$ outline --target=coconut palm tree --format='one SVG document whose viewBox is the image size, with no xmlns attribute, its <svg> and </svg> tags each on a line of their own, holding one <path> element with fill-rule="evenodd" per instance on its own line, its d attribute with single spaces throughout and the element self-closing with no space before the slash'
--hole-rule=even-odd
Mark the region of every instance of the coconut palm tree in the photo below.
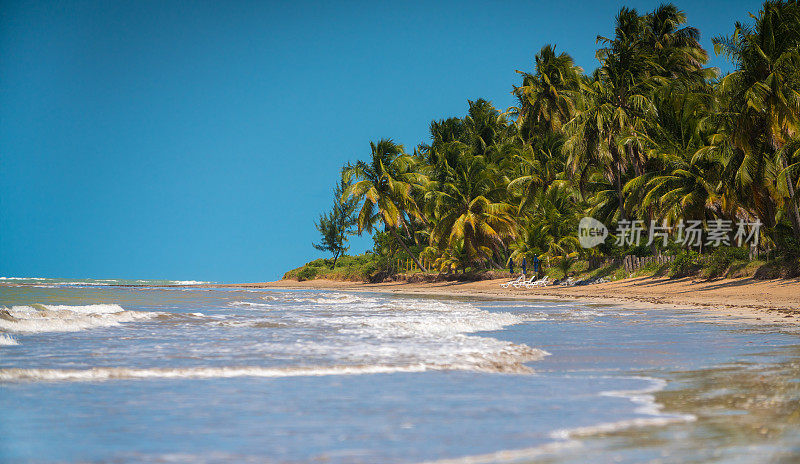
<svg viewBox="0 0 800 464">
<path fill-rule="evenodd" d="M 505 186 L 497 183 L 498 177 L 492 166 L 487 164 L 483 156 L 466 155 L 457 166 L 449 168 L 449 179 L 445 182 L 432 182 L 427 196 L 429 208 L 437 221 L 430 234 L 431 243 L 442 249 L 462 243 L 464 251 L 472 262 L 487 262 L 501 268 L 494 258 L 505 247 L 505 243 L 515 235 L 515 224 L 512 207 L 506 203 L 494 200 L 504 194 Z"/>
<path fill-rule="evenodd" d="M 401 246 L 422 270 L 426 269 L 398 233 L 398 229 L 407 225 L 409 218 L 421 218 L 421 213 L 412 195 L 412 190 L 424 184 L 426 180 L 424 176 L 411 170 L 413 159 L 405 154 L 403 146 L 395 143 L 390 139 L 381 139 L 378 143 L 370 142 L 371 151 L 370 162 L 359 161 L 345 171 L 345 182 L 356 180 L 352 185 L 348 186 L 342 197 L 343 201 L 353 197 L 363 201 L 358 217 L 358 233 L 360 234 L 365 230 L 371 232 L 376 222 L 381 222 L 386 230 L 390 232 Z"/>
<path fill-rule="evenodd" d="M 557 55 L 554 46 L 547 44 L 534 56 L 535 70 L 533 74 L 517 70 L 523 77 L 522 85 L 513 87 L 513 93 L 519 102 L 517 107 L 512 108 L 511 112 L 516 118 L 525 138 L 530 141 L 535 133 L 560 131 L 562 126 L 574 116 L 579 95 L 581 68 L 575 65 L 571 56 L 563 52 Z"/>
<path fill-rule="evenodd" d="M 770 1 L 764 3 L 752 26 L 736 22 L 732 36 L 717 37 L 713 40 L 716 52 L 723 54 L 736 62 L 736 71 L 724 77 L 720 83 L 720 92 L 725 94 L 730 105 L 729 111 L 734 115 L 729 133 L 735 148 L 745 154 L 743 158 L 749 165 L 743 163 L 740 169 L 769 162 L 772 153 L 787 153 L 781 149 L 797 135 L 800 128 L 800 5 L 795 1 Z M 789 175 L 782 175 L 785 197 L 781 198 L 793 228 L 796 240 L 800 241 L 800 218 L 793 180 Z M 783 173 L 789 174 L 789 160 L 784 156 L 778 156 L 779 168 Z"/>
<path fill-rule="evenodd" d="M 655 10 L 644 17 L 643 46 L 653 51 L 655 61 L 658 65 L 658 69 L 654 71 L 659 75 L 666 78 L 695 82 L 703 82 L 708 78 L 713 76 L 713 71 L 703 68 L 708 59 L 708 54 L 699 43 L 700 33 L 697 28 L 684 26 L 687 20 L 686 14 L 672 4 L 662 4 Z"/>
</svg>

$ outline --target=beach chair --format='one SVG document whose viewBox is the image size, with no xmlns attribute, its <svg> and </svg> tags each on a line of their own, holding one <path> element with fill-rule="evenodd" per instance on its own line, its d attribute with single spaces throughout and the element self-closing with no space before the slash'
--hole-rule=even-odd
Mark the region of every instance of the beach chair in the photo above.
<svg viewBox="0 0 800 464">
<path fill-rule="evenodd" d="M 528 288 L 539 287 L 543 287 L 547 285 L 549 281 L 549 276 L 546 276 L 543 278 L 535 281 L 525 286 Z"/>
<path fill-rule="evenodd" d="M 527 287 L 536 280 L 536 275 L 534 275 L 528 280 L 523 280 L 519 282 L 513 284 L 513 288 L 518 288 Z"/>
<path fill-rule="evenodd" d="M 524 280 L 525 278 L 525 274 L 521 274 L 519 277 L 511 281 L 505 283 L 501 283 L 500 286 L 503 288 L 507 288 Z"/>
</svg>

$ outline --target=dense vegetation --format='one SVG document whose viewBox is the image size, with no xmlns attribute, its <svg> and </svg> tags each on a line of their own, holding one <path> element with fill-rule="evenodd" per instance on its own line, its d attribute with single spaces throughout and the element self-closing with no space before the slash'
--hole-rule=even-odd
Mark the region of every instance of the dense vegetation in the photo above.
<svg viewBox="0 0 800 464">
<path fill-rule="evenodd" d="M 388 138 L 372 142 L 366 159 L 344 167 L 338 201 L 352 206 L 352 222 L 339 221 L 374 234 L 375 248 L 355 274 L 373 275 L 411 260 L 423 271 L 447 273 L 506 268 L 509 261 L 536 256 L 546 262 L 585 262 L 595 269 L 622 255 L 676 254 L 672 273 L 690 272 L 693 264 L 714 262 L 718 273 L 730 272 L 732 262 L 747 262 L 749 250 L 719 250 L 688 244 L 617 245 L 610 239 L 596 248 L 581 248 L 577 238 L 578 221 L 588 215 L 608 225 L 637 220 L 675 225 L 679 220 L 761 222 L 757 253 L 772 260 L 795 260 L 800 248 L 800 217 L 797 194 L 800 173 L 800 4 L 792 1 L 767 1 L 748 23 L 735 23 L 730 35 L 714 38 L 714 51 L 730 59 L 736 70 L 726 75 L 706 66 L 708 54 L 699 44 L 699 31 L 687 25 L 685 13 L 668 3 L 647 14 L 623 7 L 609 37 L 597 37 L 599 68 L 586 75 L 569 55 L 547 44 L 535 55 L 532 70 L 518 72 L 521 80 L 512 88 L 518 104 L 502 112 L 483 99 L 471 100 L 466 115 L 431 122 L 429 140 L 408 151 Z M 347 231 L 337 235 L 326 218 L 318 225 L 336 257 L 344 251 Z"/>
</svg>

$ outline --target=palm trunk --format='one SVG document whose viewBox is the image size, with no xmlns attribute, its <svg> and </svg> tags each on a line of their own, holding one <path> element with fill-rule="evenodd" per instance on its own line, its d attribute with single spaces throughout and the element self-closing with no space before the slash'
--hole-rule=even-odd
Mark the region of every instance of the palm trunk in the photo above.
<svg viewBox="0 0 800 464">
<path fill-rule="evenodd" d="M 419 268 L 425 272 L 429 272 L 422 264 L 419 260 L 417 256 L 413 254 L 404 242 L 397 232 L 396 228 L 391 228 L 392 233 L 401 246 L 412 259 Z"/>
<path fill-rule="evenodd" d="M 611 171 L 614 178 L 613 181 L 615 190 L 619 201 L 620 219 L 625 220 L 627 219 L 625 210 L 623 189 L 622 182 L 622 176 L 623 174 L 619 158 L 620 158 L 618 151 L 612 145 L 611 149 L 613 166 L 611 167 Z"/>
<path fill-rule="evenodd" d="M 407 221 L 403 221 L 403 226 L 406 232 L 414 240 L 415 244 L 419 247 L 420 243 L 417 237 L 415 228 L 414 228 L 413 224 L 410 219 Z"/>
<path fill-rule="evenodd" d="M 628 154 L 629 159 L 634 168 L 635 175 L 638 177 L 642 174 L 642 169 L 640 168 L 637 150 L 635 150 L 631 144 L 626 145 L 626 150 Z"/>
<path fill-rule="evenodd" d="M 789 197 L 787 200 L 788 204 L 788 210 L 794 233 L 796 239 L 800 242 L 800 214 L 795 197 L 795 192 L 793 184 L 788 172 L 786 176 L 787 190 Z M 784 156 L 781 157 L 783 168 L 785 171 L 788 167 L 788 162 Z"/>
<path fill-rule="evenodd" d="M 621 170 L 618 168 L 617 173 L 615 180 L 615 188 L 618 198 L 619 203 L 620 217 L 622 221 L 627 219 L 624 202 L 624 196 L 622 187 L 621 182 Z"/>
<path fill-rule="evenodd" d="M 502 269 L 502 266 L 495 262 L 493 258 L 485 253 L 481 252 L 481 254 L 486 261 L 491 266 Z"/>
</svg>

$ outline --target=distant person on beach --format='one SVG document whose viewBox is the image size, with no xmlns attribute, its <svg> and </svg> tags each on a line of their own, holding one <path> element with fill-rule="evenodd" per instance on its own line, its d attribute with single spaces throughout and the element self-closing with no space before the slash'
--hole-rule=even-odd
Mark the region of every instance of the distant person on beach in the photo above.
<svg viewBox="0 0 800 464">
<path fill-rule="evenodd" d="M 527 264 L 526 259 L 524 256 L 521 265 L 523 274 L 527 274 Z"/>
</svg>

